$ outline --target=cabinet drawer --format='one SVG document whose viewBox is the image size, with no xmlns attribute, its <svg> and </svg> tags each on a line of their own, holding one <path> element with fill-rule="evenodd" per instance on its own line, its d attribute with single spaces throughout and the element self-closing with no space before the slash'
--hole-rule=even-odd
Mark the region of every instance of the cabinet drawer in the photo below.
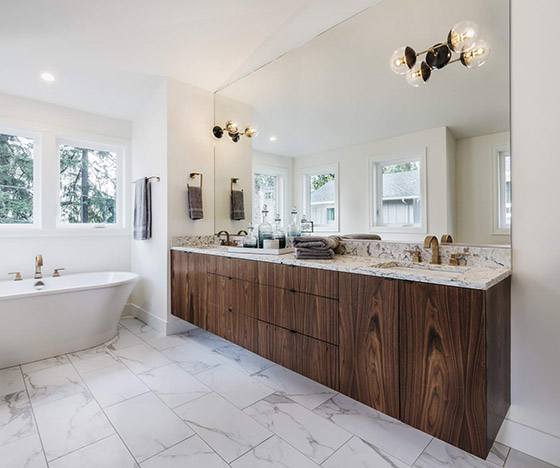
<svg viewBox="0 0 560 468">
<path fill-rule="evenodd" d="M 258 354 L 266 358 L 331 388 L 337 390 L 339 385 L 338 370 L 338 347 L 268 323 L 258 321 Z"/>
<path fill-rule="evenodd" d="M 332 299 L 264 285 L 260 285 L 259 294 L 258 318 L 264 321 L 334 344 L 338 344 L 338 327 L 339 317 L 338 308 L 339 304 L 337 300 Z"/>
<path fill-rule="evenodd" d="M 256 262 L 258 265 L 258 280 L 260 284 L 295 290 L 300 292 L 337 299 L 338 297 L 338 272 L 329 270 L 323 270 L 319 269 L 277 264 L 264 262 Z"/>
<path fill-rule="evenodd" d="M 252 351 L 256 352 L 258 348 L 257 335 L 257 320 L 250 317 L 222 307 L 212 304 L 208 304 L 207 311 L 207 318 L 206 322 L 208 331 L 222 337 L 227 340 Z"/>
<path fill-rule="evenodd" d="M 239 280 L 228 277 L 211 274 L 208 274 L 207 281 L 208 286 L 207 288 L 208 302 L 222 307 L 228 309 L 256 318 L 257 314 L 258 284 L 246 281 Z"/>
<path fill-rule="evenodd" d="M 208 272 L 214 274 L 253 282 L 257 282 L 258 275 L 257 262 L 249 260 L 238 259 L 213 255 L 208 255 Z"/>
</svg>

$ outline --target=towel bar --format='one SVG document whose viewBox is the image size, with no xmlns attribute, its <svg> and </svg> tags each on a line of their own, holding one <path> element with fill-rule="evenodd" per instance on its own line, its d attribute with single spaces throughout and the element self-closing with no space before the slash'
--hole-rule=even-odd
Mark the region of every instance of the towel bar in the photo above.
<svg viewBox="0 0 560 468">
<path fill-rule="evenodd" d="M 193 179 L 198 175 L 200 176 L 200 188 L 202 188 L 203 182 L 203 174 L 194 172 L 192 173 L 190 173 L 189 176 L 192 180 Z M 187 187 L 190 187 L 190 184 L 187 183 Z"/>
<path fill-rule="evenodd" d="M 151 176 L 146 178 L 149 180 L 154 179 L 156 179 L 157 182 L 160 182 L 160 177 L 158 176 Z M 139 179 L 136 180 L 132 182 L 134 183 L 138 181 L 138 180 L 145 179 L 143 178 Z"/>
<path fill-rule="evenodd" d="M 230 189 L 231 192 L 233 192 L 233 185 L 236 184 L 239 180 L 239 178 L 231 178 Z M 243 191 L 243 189 L 240 190 Z"/>
</svg>

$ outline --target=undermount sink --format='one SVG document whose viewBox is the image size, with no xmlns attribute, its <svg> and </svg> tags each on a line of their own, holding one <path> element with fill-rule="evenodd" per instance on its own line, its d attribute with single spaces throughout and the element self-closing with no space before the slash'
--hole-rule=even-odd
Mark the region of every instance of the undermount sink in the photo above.
<svg viewBox="0 0 560 468">
<path fill-rule="evenodd" d="M 426 263 L 418 263 L 406 261 L 391 261 L 379 266 L 382 268 L 389 268 L 412 273 L 416 272 L 420 273 L 428 271 L 433 274 L 440 276 L 450 277 L 452 278 L 464 274 L 469 271 L 470 268 L 465 266 L 460 266 L 442 265 Z"/>
</svg>

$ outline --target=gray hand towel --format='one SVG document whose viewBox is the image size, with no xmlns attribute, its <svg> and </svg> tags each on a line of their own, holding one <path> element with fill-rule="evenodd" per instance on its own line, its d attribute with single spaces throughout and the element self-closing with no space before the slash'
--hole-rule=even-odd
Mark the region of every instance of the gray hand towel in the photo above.
<svg viewBox="0 0 560 468">
<path fill-rule="evenodd" d="M 231 190 L 231 220 L 245 220 L 244 199 L 244 195 L 243 191 L 239 190 Z"/>
<path fill-rule="evenodd" d="M 306 237 L 295 237 L 293 240 L 293 244 L 294 248 L 302 248 L 320 250 L 332 250 L 336 249 L 339 245 L 339 241 L 337 237 L 329 237 L 311 236 Z"/>
<path fill-rule="evenodd" d="M 197 186 L 188 186 L 188 199 L 189 215 L 191 219 L 195 220 L 199 219 L 203 219 L 202 188 Z"/>
<path fill-rule="evenodd" d="M 147 178 L 142 178 L 135 181 L 134 207 L 133 238 L 136 240 L 146 240 L 151 239 L 152 231 L 152 215 L 151 192 L 151 181 Z"/>
<path fill-rule="evenodd" d="M 334 258 L 334 252 L 332 249 L 320 250 L 311 248 L 297 248 L 295 251 L 295 257 L 298 259 L 330 259 Z"/>
</svg>

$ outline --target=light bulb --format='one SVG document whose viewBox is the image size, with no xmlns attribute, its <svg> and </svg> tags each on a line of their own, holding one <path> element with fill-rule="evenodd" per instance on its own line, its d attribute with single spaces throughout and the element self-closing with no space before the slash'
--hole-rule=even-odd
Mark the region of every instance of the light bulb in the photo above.
<svg viewBox="0 0 560 468">
<path fill-rule="evenodd" d="M 225 127 L 225 129 L 228 133 L 233 134 L 238 133 L 239 129 L 238 124 L 232 121 L 227 121 Z"/>
<path fill-rule="evenodd" d="M 405 46 L 394 51 L 392 55 L 390 60 L 390 64 L 391 70 L 397 74 L 402 75 L 406 74 L 416 63 L 416 53 L 411 47 Z"/>
<path fill-rule="evenodd" d="M 258 136 L 258 130 L 255 128 L 251 126 L 249 126 L 245 128 L 244 134 L 249 138 L 253 138 L 257 136 Z"/>
<path fill-rule="evenodd" d="M 461 53 L 461 62 L 465 67 L 469 68 L 473 68 L 482 66 L 487 60 L 490 53 L 490 47 L 488 43 L 483 40 L 478 40 L 474 45 L 471 50 Z"/>
<path fill-rule="evenodd" d="M 477 25 L 473 22 L 469 21 L 461 21 L 453 26 L 448 35 L 448 44 L 451 50 L 458 53 L 465 52 L 473 48 L 474 44 L 478 37 L 479 30 Z"/>
<path fill-rule="evenodd" d="M 47 72 L 43 72 L 41 75 L 41 77 L 44 81 L 49 82 L 54 82 L 55 80 L 55 76 L 51 73 Z"/>
<path fill-rule="evenodd" d="M 427 82 L 431 75 L 431 69 L 426 63 L 425 61 L 420 64 L 416 64 L 410 71 L 406 76 L 407 81 L 410 85 L 414 87 L 418 87 L 422 84 Z"/>
</svg>

